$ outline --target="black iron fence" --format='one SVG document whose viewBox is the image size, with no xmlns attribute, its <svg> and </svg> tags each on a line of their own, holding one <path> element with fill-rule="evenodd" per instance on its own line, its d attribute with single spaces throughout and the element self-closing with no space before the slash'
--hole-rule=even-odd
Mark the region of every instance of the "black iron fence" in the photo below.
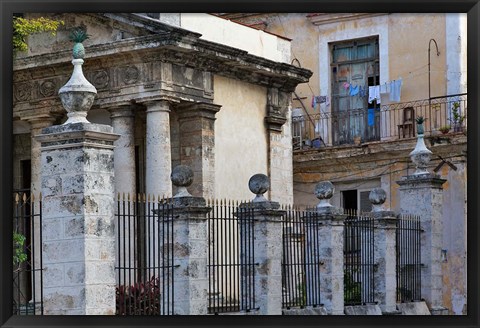
<svg viewBox="0 0 480 328">
<path fill-rule="evenodd" d="M 396 237 L 397 285 L 397 302 L 405 302 L 418 301 L 422 300 L 421 293 L 421 235 L 422 231 L 419 217 L 411 215 L 400 215 L 397 225 Z"/>
<path fill-rule="evenodd" d="M 37 200 L 29 190 L 22 190 L 14 193 L 13 216 L 13 314 L 18 315 L 43 315 L 43 272 L 42 249 L 42 206 L 41 195 Z"/>
<path fill-rule="evenodd" d="M 302 308 L 306 306 L 310 306 L 314 307 L 322 305 L 320 294 L 321 267 L 319 225 L 320 223 L 316 211 L 295 209 L 291 207 L 285 207 L 286 213 L 282 224 L 283 238 L 282 279 L 282 307 L 288 309 L 297 307 Z"/>
<path fill-rule="evenodd" d="M 174 255 L 172 250 L 174 244 L 173 215 L 173 206 L 170 201 L 156 197 L 148 196 L 144 194 L 132 195 L 119 194 L 117 200 L 116 227 L 116 251 L 117 255 L 116 262 L 116 277 L 117 281 L 116 296 L 116 315 L 169 315 L 174 314 Z"/>
<path fill-rule="evenodd" d="M 256 309 L 254 297 L 255 280 L 254 245 L 253 212 L 249 203 L 240 204 L 236 201 L 213 200 L 206 203 L 212 210 L 207 214 L 209 247 L 208 252 L 209 300 L 208 313 L 214 314 L 243 311 L 247 312 Z"/>
<path fill-rule="evenodd" d="M 385 105 L 375 108 L 348 110 L 342 110 L 338 112 L 330 112 L 310 114 L 309 120 L 302 116 L 295 116 L 292 120 L 293 149 L 302 149 L 321 148 L 346 144 L 357 144 L 374 141 L 391 140 L 416 136 L 416 126 L 415 117 L 422 116 L 427 119 L 424 124 L 424 132 L 426 136 L 445 133 L 465 132 L 467 127 L 467 94 L 462 94 L 445 96 L 409 102 Z"/>
<path fill-rule="evenodd" d="M 344 300 L 345 305 L 359 305 L 363 304 L 374 303 L 374 272 L 375 268 L 374 257 L 374 219 L 370 217 L 357 214 L 356 211 L 349 211 L 345 211 L 347 216 L 344 222 Z"/>
</svg>

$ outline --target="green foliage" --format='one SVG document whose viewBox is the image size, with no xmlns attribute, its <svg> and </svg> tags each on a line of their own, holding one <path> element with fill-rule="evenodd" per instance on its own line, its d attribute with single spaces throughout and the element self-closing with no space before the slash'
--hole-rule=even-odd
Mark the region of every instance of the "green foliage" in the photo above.
<svg viewBox="0 0 480 328">
<path fill-rule="evenodd" d="M 73 30 L 72 31 L 70 35 L 70 40 L 71 40 L 76 43 L 81 43 L 90 37 L 91 36 L 87 34 L 85 29 L 81 27 L 78 27 Z"/>
<path fill-rule="evenodd" d="M 459 112 L 460 104 L 459 102 L 454 102 L 452 105 L 452 120 L 453 124 L 456 124 L 461 125 L 463 122 L 465 118 L 465 116 L 460 114 Z"/>
<path fill-rule="evenodd" d="M 19 266 L 19 265 L 27 260 L 27 255 L 25 252 L 25 245 L 26 237 L 22 234 L 15 232 L 13 234 L 13 262 L 14 266 Z"/>
<path fill-rule="evenodd" d="M 424 123 L 427 119 L 422 116 L 418 116 L 416 119 L 416 123 L 419 124 L 420 124 Z"/>
<path fill-rule="evenodd" d="M 15 17 L 13 20 L 13 44 L 14 52 L 20 51 L 24 51 L 28 50 L 28 46 L 26 41 L 28 36 L 32 34 L 43 32 L 51 32 L 52 35 L 56 35 L 56 31 L 60 25 L 64 25 L 64 21 L 57 21 L 42 17 L 34 19 L 27 19 L 20 17 Z"/>
</svg>

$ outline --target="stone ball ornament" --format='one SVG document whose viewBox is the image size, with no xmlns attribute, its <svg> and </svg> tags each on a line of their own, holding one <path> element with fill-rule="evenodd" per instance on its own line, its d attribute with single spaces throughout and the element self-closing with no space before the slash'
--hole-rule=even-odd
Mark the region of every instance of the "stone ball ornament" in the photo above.
<svg viewBox="0 0 480 328">
<path fill-rule="evenodd" d="M 369 194 L 369 198 L 370 202 L 374 205 L 380 205 L 385 203 L 387 195 L 385 190 L 381 188 L 373 188 Z"/>
<path fill-rule="evenodd" d="M 369 195 L 369 199 L 372 204 L 372 211 L 375 212 L 382 211 L 383 209 L 383 205 L 386 201 L 387 195 L 385 190 L 381 188 L 376 188 L 372 189 Z"/>
<path fill-rule="evenodd" d="M 172 170 L 171 177 L 172 184 L 178 187 L 178 191 L 174 198 L 182 197 L 186 197 L 193 196 L 187 191 L 187 187 L 192 184 L 194 175 L 193 170 L 189 166 L 185 165 L 178 165 Z"/>
<path fill-rule="evenodd" d="M 335 191 L 334 185 L 329 181 L 323 181 L 318 183 L 315 187 L 315 194 L 316 196 L 320 201 L 317 207 L 327 207 L 332 206 L 329 201 L 332 198 L 334 194 L 334 189 Z"/>
<path fill-rule="evenodd" d="M 260 202 L 269 201 L 262 195 L 269 190 L 270 186 L 270 182 L 268 176 L 264 174 L 255 174 L 249 179 L 249 183 L 248 183 L 250 191 L 255 194 L 256 194 L 256 196 L 253 200 L 253 202 Z"/>
</svg>

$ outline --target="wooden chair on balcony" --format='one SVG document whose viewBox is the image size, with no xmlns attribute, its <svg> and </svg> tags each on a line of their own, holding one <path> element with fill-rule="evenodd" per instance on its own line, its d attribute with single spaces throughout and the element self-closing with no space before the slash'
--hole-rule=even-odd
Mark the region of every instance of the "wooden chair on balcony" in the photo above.
<svg viewBox="0 0 480 328">
<path fill-rule="evenodd" d="M 412 107 L 407 107 L 403 109 L 403 123 L 397 125 L 398 129 L 398 134 L 399 138 L 414 137 L 415 135 L 415 121 L 414 108 Z"/>
</svg>

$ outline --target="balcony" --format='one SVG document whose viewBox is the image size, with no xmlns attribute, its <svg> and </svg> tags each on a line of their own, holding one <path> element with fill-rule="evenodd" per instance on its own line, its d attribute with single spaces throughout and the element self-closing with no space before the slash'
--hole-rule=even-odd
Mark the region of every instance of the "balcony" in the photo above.
<svg viewBox="0 0 480 328">
<path fill-rule="evenodd" d="M 410 102 L 385 105 L 378 108 L 352 110 L 348 110 L 332 113 L 324 113 L 305 115 L 292 115 L 293 150 L 311 150 L 345 145 L 349 146 L 381 141 L 391 141 L 401 139 L 407 139 L 416 137 L 416 117 L 422 116 L 427 119 L 424 124 L 425 136 L 439 135 L 443 133 L 454 133 L 465 132 L 467 127 L 467 94 L 461 94 L 438 97 Z M 446 127 L 450 127 L 449 131 L 441 131 Z"/>
</svg>

